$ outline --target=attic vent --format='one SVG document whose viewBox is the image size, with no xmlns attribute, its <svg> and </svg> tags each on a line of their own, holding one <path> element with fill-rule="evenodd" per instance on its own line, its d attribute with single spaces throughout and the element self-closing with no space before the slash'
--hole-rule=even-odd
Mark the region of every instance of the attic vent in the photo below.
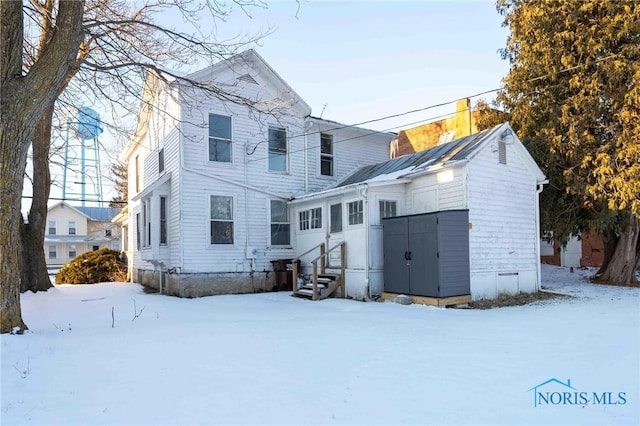
<svg viewBox="0 0 640 426">
<path fill-rule="evenodd" d="M 499 163 L 502 164 L 507 164 L 507 160 L 506 143 L 503 141 L 499 141 L 498 144 L 498 155 Z"/>
<path fill-rule="evenodd" d="M 438 143 L 438 145 L 444 144 L 450 142 L 454 139 L 455 135 L 455 131 L 450 131 L 443 133 L 440 137 Z"/>
<path fill-rule="evenodd" d="M 253 84 L 258 84 L 256 80 L 250 75 L 248 74 L 244 74 L 238 78 L 238 81 L 242 81 L 246 83 Z"/>
</svg>

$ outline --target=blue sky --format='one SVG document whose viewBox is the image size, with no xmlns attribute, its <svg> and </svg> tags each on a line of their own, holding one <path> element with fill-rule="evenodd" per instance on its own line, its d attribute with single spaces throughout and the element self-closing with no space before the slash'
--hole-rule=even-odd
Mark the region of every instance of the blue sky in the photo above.
<svg viewBox="0 0 640 426">
<path fill-rule="evenodd" d="M 348 2 L 326 1 L 302 1 L 299 6 L 293 1 L 270 3 L 267 10 L 252 9 L 252 20 L 236 10 L 228 21 L 218 26 L 219 35 L 225 37 L 240 31 L 251 34 L 272 27 L 274 32 L 262 40 L 257 50 L 270 64 L 303 98 L 313 109 L 314 115 L 350 124 L 425 107 L 497 88 L 508 69 L 508 63 L 500 58 L 498 51 L 505 43 L 508 31 L 500 26 L 502 21 L 493 1 L 352 1 Z M 437 116 L 453 110 L 450 106 L 369 125 L 373 129 L 384 130 Z"/>
<path fill-rule="evenodd" d="M 269 1 L 267 9 L 249 8 L 250 19 L 237 6 L 225 22 L 218 22 L 215 28 L 219 40 L 243 34 L 251 35 L 271 30 L 255 49 L 298 93 L 313 109 L 312 114 L 350 125 L 454 100 L 497 88 L 508 69 L 508 63 L 500 58 L 498 50 L 504 46 L 508 33 L 501 25 L 502 20 L 493 1 L 299 1 Z M 391 131 L 412 127 L 454 111 L 454 105 L 450 105 L 364 125 L 368 128 Z M 119 152 L 113 139 L 106 133 L 99 139 L 109 149 L 102 154 L 102 169 L 106 171 Z M 162 16 L 162 23 L 187 31 L 174 15 Z M 103 199 L 110 199 L 115 195 L 111 182 L 103 177 Z M 61 182 L 62 172 L 54 168 L 51 176 Z M 59 197 L 62 191 L 54 186 L 50 197 Z M 209 64 L 201 63 L 186 71 L 193 71 Z M 211 30 L 203 26 L 203 33 Z"/>
</svg>

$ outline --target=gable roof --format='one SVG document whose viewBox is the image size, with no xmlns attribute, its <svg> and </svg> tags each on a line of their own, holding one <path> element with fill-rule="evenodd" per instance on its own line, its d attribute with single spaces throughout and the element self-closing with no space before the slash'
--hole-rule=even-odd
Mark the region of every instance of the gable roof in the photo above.
<svg viewBox="0 0 640 426">
<path fill-rule="evenodd" d="M 362 167 L 339 183 L 336 187 L 341 187 L 376 180 L 391 180 L 400 178 L 434 168 L 440 169 L 454 165 L 458 162 L 471 160 L 489 141 L 502 136 L 506 131 L 510 131 L 516 136 L 509 124 L 505 122 L 490 129 L 443 144 L 439 145 L 427 150 L 402 156 L 385 162 Z M 546 178 L 520 141 L 517 143 L 526 154 L 523 159 L 534 175 L 541 182 Z"/>
<path fill-rule="evenodd" d="M 63 201 L 61 201 L 47 208 L 48 211 L 60 207 L 64 207 L 69 208 L 86 217 L 87 219 L 95 221 L 109 221 L 119 213 L 120 209 L 116 208 L 100 207 L 87 207 L 73 206 Z"/>
<path fill-rule="evenodd" d="M 198 80 L 210 78 L 212 74 L 229 69 L 234 70 L 243 65 L 247 65 L 260 72 L 272 83 L 281 94 L 289 95 L 293 100 L 293 106 L 300 108 L 305 116 L 311 114 L 311 108 L 279 74 L 253 49 L 249 49 L 245 51 L 205 68 L 189 74 L 187 78 Z M 237 77 L 246 79 L 247 74 L 242 74 Z"/>
</svg>

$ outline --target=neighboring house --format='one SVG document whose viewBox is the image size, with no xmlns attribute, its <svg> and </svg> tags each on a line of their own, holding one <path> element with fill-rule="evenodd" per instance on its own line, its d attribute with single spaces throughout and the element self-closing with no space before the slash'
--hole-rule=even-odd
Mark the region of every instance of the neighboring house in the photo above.
<svg viewBox="0 0 640 426">
<path fill-rule="evenodd" d="M 128 250 L 133 280 L 160 289 L 164 292 L 185 297 L 227 293 L 245 293 L 271 290 L 275 287 L 272 261 L 296 257 L 295 221 L 289 210 L 289 199 L 333 186 L 358 167 L 388 159 L 388 142 L 397 135 L 348 126 L 310 116 L 311 109 L 280 76 L 252 49 L 186 77 L 228 91 L 227 100 L 237 95 L 257 101 L 258 105 L 270 111 L 261 113 L 228 100 L 223 101 L 207 92 L 163 75 L 148 74 L 144 96 L 152 107 L 144 106 L 140 113 L 137 131 L 121 155 L 129 169 Z"/>
<path fill-rule="evenodd" d="M 48 207 L 44 245 L 46 262 L 49 269 L 57 269 L 77 256 L 86 252 L 103 248 L 108 248 L 116 250 L 121 250 L 120 228 L 112 225 L 111 221 L 121 210 L 113 208 L 72 206 L 64 202 L 60 202 Z"/>
<path fill-rule="evenodd" d="M 604 243 L 599 235 L 594 231 L 582 233 L 579 238 L 574 236 L 570 238 L 564 248 L 556 239 L 542 238 L 541 243 L 541 261 L 544 263 L 567 267 L 597 267 L 601 266 L 604 259 Z"/>
<path fill-rule="evenodd" d="M 463 99 L 456 102 L 456 112 L 450 116 L 416 127 L 398 132 L 398 137 L 390 145 L 390 154 L 391 158 L 396 158 L 404 155 L 422 151 L 447 142 L 477 133 L 477 112 L 471 110 L 470 99 Z"/>
<path fill-rule="evenodd" d="M 470 289 L 472 299 L 493 298 L 502 293 L 536 292 L 540 287 L 539 195 L 547 179 L 508 124 L 504 123 L 488 130 L 382 163 L 361 168 L 331 189 L 296 197 L 291 203 L 293 207 L 290 223 L 295 229 L 293 236 L 299 254 L 321 243 L 331 247 L 346 240 L 346 293 L 349 298 L 368 299 L 381 294 L 395 282 L 385 282 L 384 273 L 385 257 L 407 255 L 407 253 L 384 252 L 388 242 L 383 240 L 383 218 L 446 211 L 468 211 L 468 224 L 465 218 L 463 226 L 464 236 L 468 226 L 468 242 L 460 241 L 460 256 L 467 259 Z M 308 266 L 309 257 L 303 258 L 303 273 L 311 273 Z M 318 219 L 309 227 L 309 217 Z M 444 231 L 440 238 L 446 240 L 449 235 Z"/>
</svg>

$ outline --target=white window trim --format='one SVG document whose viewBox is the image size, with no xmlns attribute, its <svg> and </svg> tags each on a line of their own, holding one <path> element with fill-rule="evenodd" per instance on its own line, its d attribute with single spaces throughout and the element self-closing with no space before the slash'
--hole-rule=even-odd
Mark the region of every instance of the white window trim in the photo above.
<svg viewBox="0 0 640 426">
<path fill-rule="evenodd" d="M 363 227 L 367 219 L 367 212 L 365 212 L 365 205 L 364 200 L 360 198 L 348 200 L 344 200 L 345 206 L 345 211 L 346 215 L 343 219 L 343 231 L 345 227 L 353 229 L 354 228 Z M 350 220 L 349 205 L 351 203 L 356 203 L 361 201 L 362 205 L 362 223 L 354 224 L 350 224 Z"/>
<path fill-rule="evenodd" d="M 383 219 L 380 214 L 380 203 L 383 202 L 395 202 L 396 204 L 396 217 L 402 215 L 401 208 L 401 202 L 399 199 L 390 197 L 382 196 L 378 197 L 376 197 L 376 201 L 377 201 L 376 205 L 377 209 L 376 212 L 377 224 L 382 225 L 382 219 Z"/>
<path fill-rule="evenodd" d="M 293 227 L 295 226 L 292 222 L 291 218 L 292 214 L 292 210 L 289 205 L 285 200 L 273 199 L 267 199 L 267 212 L 268 226 L 267 235 L 268 247 L 274 249 L 289 249 L 293 247 L 292 240 L 295 236 L 295 231 L 296 231 Z M 271 217 L 271 201 L 281 201 L 286 203 L 288 211 L 289 237 L 289 245 L 273 245 L 271 241 L 271 224 L 272 226 Z"/>
<path fill-rule="evenodd" d="M 206 137 L 205 150 L 204 155 L 205 163 L 209 165 L 215 164 L 217 166 L 234 165 L 234 132 L 235 126 L 234 117 L 228 113 L 227 112 L 223 113 L 209 111 L 207 114 Z M 230 119 L 231 133 L 230 146 L 230 161 L 215 161 L 209 159 L 209 145 L 210 141 L 209 128 L 209 114 L 227 117 Z"/>
<path fill-rule="evenodd" d="M 267 141 L 266 146 L 266 169 L 268 173 L 285 175 L 283 174 L 289 174 L 290 166 L 290 157 L 289 134 L 288 129 L 276 124 L 270 124 L 267 126 L 266 141 Z M 269 141 L 270 143 L 269 134 L 269 129 L 281 130 L 285 132 L 285 142 L 286 146 L 285 161 L 285 170 L 282 171 L 278 170 L 271 170 L 269 166 L 270 156 L 270 152 Z"/>
<path fill-rule="evenodd" d="M 57 222 L 56 220 L 48 220 L 47 223 L 47 235 L 58 235 L 58 231 Z M 51 228 L 55 229 L 55 233 L 50 233 Z M 53 222 L 54 226 L 53 227 L 49 224 L 52 222 Z"/>
<path fill-rule="evenodd" d="M 48 253 L 47 258 L 51 260 L 57 260 L 58 258 L 58 248 L 56 244 L 53 244 L 48 246 Z M 52 257 L 51 255 L 53 252 L 54 256 Z M 53 248 L 54 250 L 52 251 L 51 249 Z"/>
<path fill-rule="evenodd" d="M 74 220 L 75 221 L 68 221 L 68 235 L 74 235 L 78 235 L 78 222 Z M 72 234 L 70 232 L 72 228 L 71 226 L 72 222 L 74 224 L 73 228 L 75 232 Z"/>
<path fill-rule="evenodd" d="M 206 244 L 209 249 L 220 249 L 225 250 L 231 247 L 236 247 L 238 239 L 237 236 L 238 220 L 236 212 L 239 207 L 237 204 L 239 197 L 236 193 L 228 193 L 224 194 L 218 193 L 208 193 L 206 199 L 207 204 L 205 212 L 207 212 L 206 219 Z M 211 242 L 211 196 L 224 197 L 232 198 L 232 211 L 233 235 L 232 234 L 233 242 L 230 244 L 215 244 Z"/>
<path fill-rule="evenodd" d="M 328 225 L 328 232 L 332 234 L 342 234 L 345 229 L 345 203 L 342 201 L 335 200 L 327 202 L 328 209 L 327 216 L 328 222 L 327 227 Z M 335 205 L 340 205 L 341 217 L 341 231 L 333 231 L 331 228 L 331 207 Z"/>
<path fill-rule="evenodd" d="M 296 225 L 296 232 L 309 233 L 316 232 L 320 232 L 325 229 L 325 225 L 322 216 L 327 213 L 323 211 L 324 209 L 322 204 L 318 205 L 310 206 L 304 208 L 300 208 L 296 209 L 296 219 L 295 217 Z M 321 215 L 319 228 L 312 228 L 311 225 L 313 219 L 312 212 L 317 209 L 320 209 Z M 301 229 L 300 213 L 309 211 L 309 229 Z"/>
<path fill-rule="evenodd" d="M 334 135 L 329 133 L 324 133 L 320 133 L 320 139 L 318 163 L 318 176 L 324 178 L 331 178 L 329 179 L 335 178 L 336 173 L 335 172 L 336 168 L 335 159 L 335 150 Z M 322 136 L 324 135 L 332 136 L 331 137 L 332 154 L 324 154 L 322 151 Z M 322 157 L 330 157 L 331 159 L 332 165 L 331 169 L 332 173 L 331 175 L 326 175 L 322 174 Z"/>
</svg>

